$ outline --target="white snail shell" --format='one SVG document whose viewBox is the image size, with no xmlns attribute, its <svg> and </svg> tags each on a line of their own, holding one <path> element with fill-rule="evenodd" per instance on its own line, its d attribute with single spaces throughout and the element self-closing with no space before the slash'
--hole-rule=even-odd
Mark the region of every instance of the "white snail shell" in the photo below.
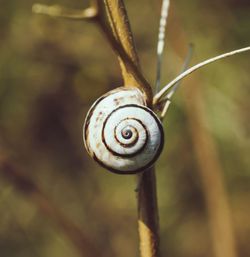
<svg viewBox="0 0 250 257">
<path fill-rule="evenodd" d="M 162 150 L 164 142 L 164 138 L 163 129 L 160 121 L 153 111 L 146 107 L 144 98 L 142 93 L 139 89 L 135 88 L 130 89 L 122 87 L 111 91 L 99 98 L 90 109 L 85 120 L 83 130 L 83 134 L 85 146 L 89 154 L 100 164 L 109 170 L 116 173 L 123 174 L 133 174 L 144 170 L 152 165 L 159 156 Z"/>
</svg>

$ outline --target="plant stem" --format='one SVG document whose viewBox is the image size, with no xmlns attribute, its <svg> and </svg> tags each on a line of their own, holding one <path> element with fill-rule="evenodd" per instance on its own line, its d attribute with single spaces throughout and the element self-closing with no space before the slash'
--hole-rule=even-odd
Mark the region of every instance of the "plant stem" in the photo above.
<svg viewBox="0 0 250 257">
<path fill-rule="evenodd" d="M 158 214 L 156 187 L 156 179 L 154 166 L 138 175 L 139 182 L 138 185 L 138 193 L 137 197 L 138 205 L 138 223 L 140 246 L 140 251 L 141 257 L 159 257 L 159 253 Z M 113 1 L 107 0 L 109 11 L 113 21 L 112 22 L 113 30 L 119 40 L 121 45 L 138 71 L 140 71 L 139 60 L 134 43 L 133 36 L 130 27 L 129 22 L 123 1 L 119 0 Z M 128 64 L 124 62 L 124 67 L 122 66 L 122 73 L 125 83 L 125 86 L 130 86 L 126 82 L 132 82 L 140 88 L 140 83 L 131 71 Z M 146 87 L 146 94 L 150 103 L 152 102 L 152 89 Z"/>
<path fill-rule="evenodd" d="M 118 58 L 120 64 L 125 87 L 136 87 L 142 90 L 145 95 L 146 102 L 150 107 L 152 104 L 153 96 L 151 87 L 147 81 L 144 77 L 140 69 L 139 60 L 134 43 L 134 41 L 127 14 L 124 4 L 122 0 L 105 0 L 104 3 L 108 18 L 111 31 L 105 22 L 105 18 L 103 4 L 103 0 L 97 0 L 99 12 L 98 23 L 116 54 Z"/>
<path fill-rule="evenodd" d="M 158 207 L 157 202 L 156 181 L 155 170 L 153 166 L 152 168 L 144 172 L 139 179 L 138 196 L 137 194 L 138 204 L 138 224 L 140 243 L 140 247 L 141 257 L 159 257 L 159 226 Z"/>
</svg>

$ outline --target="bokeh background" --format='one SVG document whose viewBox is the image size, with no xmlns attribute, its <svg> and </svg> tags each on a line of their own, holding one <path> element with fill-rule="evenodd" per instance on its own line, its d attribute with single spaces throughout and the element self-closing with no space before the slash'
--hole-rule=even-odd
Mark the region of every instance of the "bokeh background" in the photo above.
<svg viewBox="0 0 250 257">
<path fill-rule="evenodd" d="M 10 166 L 0 169 L 0 257 L 64 257 L 93 256 L 138 256 L 137 213 L 135 193 L 136 181 L 134 176 L 121 176 L 110 173 L 101 168 L 88 157 L 82 143 L 82 126 L 86 112 L 95 99 L 112 88 L 123 85 L 117 59 L 104 37 L 94 23 L 51 18 L 32 14 L 31 7 L 34 1 L 1 0 L 0 17 L 0 147 L 2 156 L 8 156 Z M 183 257 L 210 257 L 224 251 L 223 257 L 250 256 L 250 124 L 249 119 L 250 97 L 249 53 L 244 53 L 204 68 L 184 81 L 173 102 L 164 123 L 166 138 L 165 149 L 156 165 L 160 219 L 161 248 L 162 256 Z M 194 43 L 195 49 L 192 64 L 221 53 L 250 45 L 250 3 L 246 0 L 213 0 L 209 1 L 195 0 L 189 1 L 177 0 L 172 2 L 167 31 L 167 41 L 162 70 L 162 86 L 178 74 L 187 53 L 188 43 Z M 155 79 L 156 45 L 161 1 L 151 0 L 137 1 L 125 0 L 144 74 L 153 86 Z M 86 8 L 89 1 L 67 1 L 40 1 L 45 4 L 60 4 L 74 8 Z"/>
</svg>

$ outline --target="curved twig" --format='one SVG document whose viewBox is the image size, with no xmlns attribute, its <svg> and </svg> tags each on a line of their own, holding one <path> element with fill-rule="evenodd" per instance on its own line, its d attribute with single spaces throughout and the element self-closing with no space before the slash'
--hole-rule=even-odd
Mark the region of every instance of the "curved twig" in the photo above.
<svg viewBox="0 0 250 257">
<path fill-rule="evenodd" d="M 162 97 L 164 96 L 168 89 L 169 89 L 175 85 L 175 84 L 189 75 L 193 72 L 211 63 L 219 60 L 225 58 L 229 57 L 233 55 L 241 53 L 250 50 L 250 46 L 248 47 L 247 47 L 239 49 L 229 52 L 222 54 L 212 58 L 206 60 L 202 62 L 195 65 L 184 72 L 178 76 L 173 80 L 166 85 L 161 91 L 154 96 L 153 103 L 154 105 L 158 105 L 157 104 Z"/>
<path fill-rule="evenodd" d="M 160 119 L 163 120 L 166 114 L 171 102 L 171 99 L 174 94 L 179 87 L 181 82 L 182 81 L 178 81 L 172 88 L 170 91 L 162 100 L 165 104 L 160 115 Z M 189 64 L 191 60 L 191 58 L 193 54 L 193 44 L 190 44 L 189 47 L 188 53 L 186 58 L 185 59 L 182 69 L 182 73 L 186 70 L 187 70 Z"/>
</svg>

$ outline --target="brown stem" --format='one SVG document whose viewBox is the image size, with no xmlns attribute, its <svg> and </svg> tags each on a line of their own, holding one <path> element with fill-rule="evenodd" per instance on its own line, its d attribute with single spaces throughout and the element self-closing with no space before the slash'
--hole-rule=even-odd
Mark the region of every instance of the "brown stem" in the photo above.
<svg viewBox="0 0 250 257">
<path fill-rule="evenodd" d="M 153 105 L 152 104 L 152 98 L 153 98 L 151 86 L 149 84 L 142 74 L 139 65 L 139 61 L 137 53 L 135 47 L 133 38 L 124 4 L 122 0 L 108 0 L 104 1 L 104 6 L 102 0 L 97 0 L 98 6 L 98 15 L 97 20 L 98 24 L 118 57 L 119 62 L 120 64 L 125 87 L 137 87 L 142 90 L 145 94 L 145 98 L 149 106 Z M 109 26 L 107 25 L 105 12 L 107 14 L 109 22 Z"/>
<path fill-rule="evenodd" d="M 74 224 L 67 218 L 63 215 L 50 198 L 51 197 L 46 196 L 36 183 L 35 183 L 23 173 L 18 169 L 8 160 L 4 157 L 0 156 L 0 172 L 3 177 L 7 180 L 20 192 L 34 204 L 44 216 L 46 216 L 59 226 L 59 227 L 64 233 L 76 248 L 79 252 L 80 256 L 87 257 L 91 257 L 102 256 L 100 251 L 96 248 L 86 235 Z"/>
<path fill-rule="evenodd" d="M 103 27 L 109 40 L 115 51 L 118 54 L 124 80 L 125 86 L 136 85 L 145 91 L 149 106 L 152 102 L 152 90 L 141 75 L 138 56 L 134 44 L 133 38 L 124 4 L 122 0 L 110 1 L 112 0 L 106 0 L 113 34 L 111 36 L 105 27 Z M 158 212 L 156 188 L 155 168 L 153 167 L 138 176 L 139 180 L 138 193 L 137 197 L 138 205 L 138 223 L 140 246 L 141 257 L 159 257 L 159 245 L 158 222 Z M 114 44 L 114 34 L 116 39 L 120 45 Z"/>
<path fill-rule="evenodd" d="M 144 172 L 139 178 L 138 197 L 138 223 L 140 243 L 140 247 L 141 257 L 159 257 L 159 228 L 158 207 L 157 202 L 156 181 L 155 170 L 153 166 L 152 168 Z"/>
<path fill-rule="evenodd" d="M 127 15 L 127 13 L 124 5 L 122 1 L 106 0 L 108 12 L 108 16 L 112 29 L 113 33 L 116 37 L 116 38 L 120 43 L 123 47 L 127 55 L 135 65 L 139 68 L 139 63 L 138 56 L 134 53 L 136 53 L 131 30 Z M 119 57 L 121 65 L 123 76 L 125 80 L 126 78 L 125 84 L 136 83 L 136 82 L 133 75 L 123 62 Z"/>
</svg>

